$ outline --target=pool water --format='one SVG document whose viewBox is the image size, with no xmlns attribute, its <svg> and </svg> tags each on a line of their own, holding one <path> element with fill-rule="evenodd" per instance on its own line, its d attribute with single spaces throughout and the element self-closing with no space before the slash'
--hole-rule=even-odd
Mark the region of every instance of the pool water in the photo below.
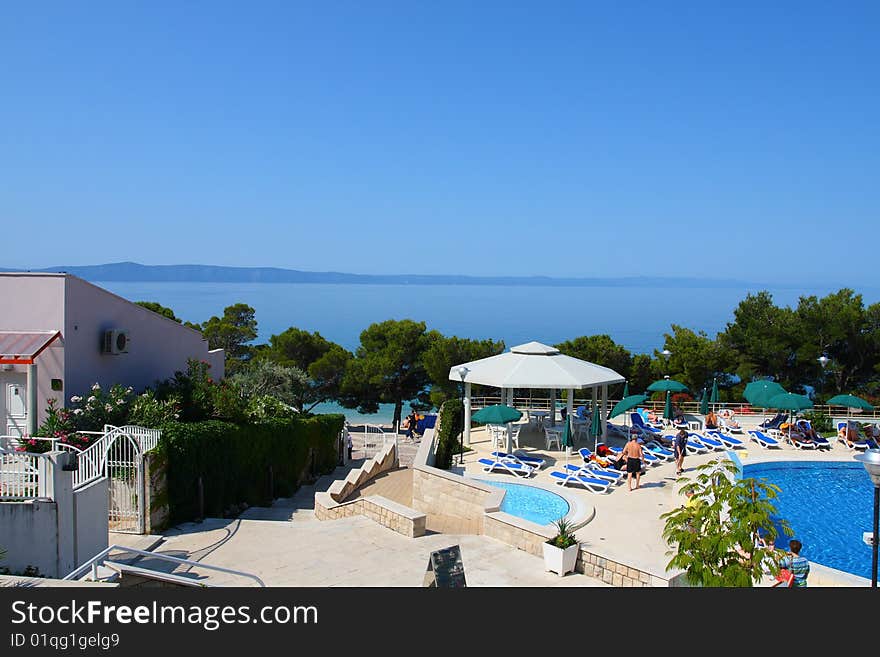
<svg viewBox="0 0 880 657">
<path fill-rule="evenodd" d="M 786 519 L 794 532 L 794 537 L 803 543 L 801 555 L 814 562 L 863 577 L 871 578 L 872 549 L 863 542 L 862 534 L 873 529 L 873 486 L 867 473 L 861 463 L 815 462 L 778 462 L 748 465 L 743 468 L 743 476 L 764 479 L 782 488 L 780 494 L 773 502 L 779 517 Z M 784 536 L 777 524 L 777 547 L 787 549 L 789 538 Z"/>
<path fill-rule="evenodd" d="M 498 481 L 480 480 L 484 483 L 507 491 L 501 505 L 500 510 L 510 514 L 542 525 L 549 524 L 566 515 L 570 508 L 568 503 L 563 497 L 540 488 L 519 484 Z"/>
</svg>

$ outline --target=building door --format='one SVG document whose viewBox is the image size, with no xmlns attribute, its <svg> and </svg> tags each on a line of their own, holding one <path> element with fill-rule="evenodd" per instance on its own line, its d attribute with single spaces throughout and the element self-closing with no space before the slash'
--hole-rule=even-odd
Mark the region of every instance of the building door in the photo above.
<svg viewBox="0 0 880 657">
<path fill-rule="evenodd" d="M 0 389 L 2 389 L 2 395 L 0 411 L 0 429 L 4 434 L 19 437 L 25 435 L 27 431 L 27 423 L 26 374 L 14 372 L 1 372 L 0 377 Z"/>
</svg>

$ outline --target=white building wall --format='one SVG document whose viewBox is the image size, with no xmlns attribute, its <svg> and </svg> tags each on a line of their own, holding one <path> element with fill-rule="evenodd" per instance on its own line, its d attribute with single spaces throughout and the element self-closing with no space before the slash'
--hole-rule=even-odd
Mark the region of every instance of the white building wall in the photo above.
<svg viewBox="0 0 880 657">
<path fill-rule="evenodd" d="M 0 277 L 0 331 L 55 331 L 64 329 L 64 302 L 65 274 L 4 273 Z M 54 398 L 64 406 L 65 391 L 51 391 L 51 379 L 59 379 L 64 383 L 64 352 L 63 335 L 36 359 L 38 375 L 37 427 L 44 421 L 48 398 Z M 22 375 L 26 374 L 27 366 L 15 365 L 13 371 Z"/>
<path fill-rule="evenodd" d="M 116 383 L 134 387 L 137 391 L 170 377 L 178 370 L 185 371 L 188 357 L 212 363 L 211 375 L 216 379 L 223 378 L 223 350 L 209 351 L 207 342 L 201 334 L 72 275 L 0 272 L 0 330 L 13 331 L 61 330 L 63 336 L 37 358 L 38 380 L 38 425 L 43 422 L 48 399 L 54 398 L 66 406 L 72 395 L 84 394 L 96 381 L 106 388 Z M 101 342 L 104 331 L 113 328 L 129 329 L 131 341 L 130 353 L 117 355 L 101 354 Z M 62 380 L 63 391 L 51 391 L 52 378 Z M 26 366 L 15 366 L 15 372 L 26 372 Z"/>
<path fill-rule="evenodd" d="M 115 295 L 77 277 L 68 276 L 65 305 L 67 309 L 64 328 L 65 348 L 66 396 L 85 393 L 96 381 L 105 389 L 116 383 L 134 387 L 137 392 L 171 376 L 177 371 L 185 371 L 188 357 L 208 361 L 208 343 L 199 332 L 184 326 Z M 101 348 L 104 332 L 111 329 L 128 329 L 130 338 L 129 353 L 115 355 L 103 354 Z"/>
</svg>

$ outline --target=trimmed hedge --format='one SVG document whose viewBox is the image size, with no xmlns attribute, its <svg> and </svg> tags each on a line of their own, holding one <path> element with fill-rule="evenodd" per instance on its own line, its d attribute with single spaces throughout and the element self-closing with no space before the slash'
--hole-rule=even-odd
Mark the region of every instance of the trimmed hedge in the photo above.
<svg viewBox="0 0 880 657">
<path fill-rule="evenodd" d="M 344 415 L 320 415 L 315 417 L 271 420 L 260 424 L 241 425 L 213 420 L 189 423 L 169 423 L 162 426 L 162 436 L 156 451 L 167 464 L 167 485 L 170 522 L 175 524 L 196 519 L 200 514 L 198 481 L 201 476 L 204 498 L 204 516 L 221 518 L 229 508 L 245 503 L 251 505 L 269 505 L 274 498 L 290 496 L 308 476 L 331 472 L 338 463 L 337 439 L 344 424 Z"/>
<path fill-rule="evenodd" d="M 451 468 L 454 454 L 459 450 L 459 437 L 463 428 L 463 403 L 458 399 L 451 399 L 444 402 L 439 412 L 438 421 L 439 427 L 438 431 L 435 464 L 437 468 L 447 470 Z"/>
</svg>

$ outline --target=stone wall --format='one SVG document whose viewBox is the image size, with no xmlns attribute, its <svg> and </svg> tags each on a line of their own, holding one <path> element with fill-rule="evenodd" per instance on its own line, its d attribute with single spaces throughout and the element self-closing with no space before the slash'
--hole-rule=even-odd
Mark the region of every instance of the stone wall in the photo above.
<svg viewBox="0 0 880 657">
<path fill-rule="evenodd" d="M 371 519 L 381 525 L 411 538 L 425 535 L 426 515 L 410 508 L 378 495 L 369 496 L 346 502 L 345 500 L 357 490 L 382 472 L 396 469 L 399 463 L 395 443 L 385 447 L 374 457 L 368 461 L 360 468 L 351 470 L 344 479 L 334 481 L 326 492 L 320 492 L 315 494 L 315 513 L 318 520 L 333 520 L 356 515 L 362 515 Z"/>
<path fill-rule="evenodd" d="M 576 571 L 599 579 L 608 584 L 618 587 L 668 587 L 674 585 L 671 581 L 594 554 L 584 550 L 582 544 L 576 565 Z"/>
<path fill-rule="evenodd" d="M 366 462 L 361 468 L 351 470 L 343 480 L 337 480 L 333 482 L 327 491 L 336 503 L 340 503 L 344 501 L 354 492 L 381 473 L 398 468 L 399 463 L 396 446 L 392 443 L 386 446 L 371 459 Z"/>
<path fill-rule="evenodd" d="M 373 520 L 379 524 L 411 538 L 425 535 L 426 516 L 398 503 L 378 495 L 370 496 L 343 503 L 336 503 L 328 493 L 316 493 L 315 498 L 315 513 L 318 520 L 333 520 L 358 515 L 362 515 Z"/>
<path fill-rule="evenodd" d="M 169 514 L 167 483 L 167 461 L 155 451 L 151 451 L 144 454 L 144 517 L 145 525 L 144 530 L 147 535 L 156 532 L 160 532 L 168 526 Z"/>
<path fill-rule="evenodd" d="M 506 513 L 498 511 L 499 512 L 486 512 L 484 520 L 484 534 L 527 552 L 535 556 L 543 557 L 543 544 L 555 535 L 554 530 Z"/>
</svg>

